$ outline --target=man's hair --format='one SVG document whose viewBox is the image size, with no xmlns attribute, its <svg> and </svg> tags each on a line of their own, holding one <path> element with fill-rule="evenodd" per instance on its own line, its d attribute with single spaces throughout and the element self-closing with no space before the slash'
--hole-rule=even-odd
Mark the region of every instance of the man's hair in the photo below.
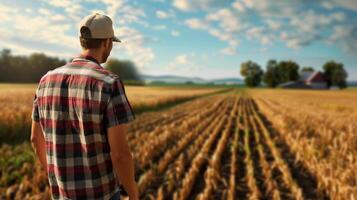
<svg viewBox="0 0 357 200">
<path fill-rule="evenodd" d="M 106 41 L 106 39 L 97 39 L 91 38 L 91 32 L 89 28 L 84 26 L 80 29 L 81 34 L 80 37 L 80 43 L 82 47 L 82 48 L 87 49 L 99 48 L 100 47 L 102 43 Z"/>
</svg>

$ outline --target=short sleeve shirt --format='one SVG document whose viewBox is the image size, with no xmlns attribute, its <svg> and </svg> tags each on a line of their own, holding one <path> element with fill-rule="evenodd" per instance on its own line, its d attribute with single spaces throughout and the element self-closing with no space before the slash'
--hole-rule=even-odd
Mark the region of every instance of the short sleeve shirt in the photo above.
<svg viewBox="0 0 357 200">
<path fill-rule="evenodd" d="M 117 75 L 105 69 L 93 58 L 89 56 L 79 56 L 66 65 L 50 71 L 41 78 L 33 103 L 32 119 L 40 123 L 45 137 L 46 145 L 47 171 L 53 199 L 108 199 L 119 191 L 110 155 L 110 148 L 107 136 L 107 128 L 129 122 L 136 118 L 126 95 L 123 83 Z"/>
</svg>

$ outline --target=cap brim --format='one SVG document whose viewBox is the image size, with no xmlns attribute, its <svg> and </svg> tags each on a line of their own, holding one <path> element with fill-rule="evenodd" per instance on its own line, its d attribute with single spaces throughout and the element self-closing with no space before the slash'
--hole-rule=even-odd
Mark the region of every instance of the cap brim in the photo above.
<svg viewBox="0 0 357 200">
<path fill-rule="evenodd" d="M 121 41 L 118 37 L 114 36 L 113 38 L 113 42 L 121 42 Z"/>
</svg>

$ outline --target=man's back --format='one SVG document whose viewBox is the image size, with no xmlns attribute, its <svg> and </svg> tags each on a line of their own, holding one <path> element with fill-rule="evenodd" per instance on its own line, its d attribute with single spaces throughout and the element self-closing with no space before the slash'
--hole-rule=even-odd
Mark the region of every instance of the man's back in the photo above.
<svg viewBox="0 0 357 200">
<path fill-rule="evenodd" d="M 55 198 L 86 199 L 109 199 L 112 195 L 119 190 L 117 185 L 112 163 L 110 156 L 110 148 L 107 135 L 107 128 L 133 120 L 135 118 L 129 103 L 125 95 L 124 87 L 118 76 L 104 69 L 94 60 L 88 57 L 81 57 L 75 59 L 66 65 L 51 71 L 42 77 L 37 90 L 32 117 L 35 121 L 39 121 L 45 134 L 47 161 L 47 169 L 53 197 Z"/>
</svg>

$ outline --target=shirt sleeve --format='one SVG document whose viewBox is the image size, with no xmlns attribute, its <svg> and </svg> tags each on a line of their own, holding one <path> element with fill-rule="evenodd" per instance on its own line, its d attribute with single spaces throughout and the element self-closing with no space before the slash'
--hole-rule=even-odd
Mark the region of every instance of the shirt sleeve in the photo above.
<svg viewBox="0 0 357 200">
<path fill-rule="evenodd" d="M 32 120 L 33 120 L 37 122 L 39 122 L 40 119 L 39 118 L 38 104 L 38 100 L 37 93 L 36 91 L 33 101 L 32 114 L 31 116 Z"/>
<path fill-rule="evenodd" d="M 114 83 L 112 85 L 111 90 L 111 94 L 106 108 L 106 112 L 105 116 L 104 123 L 106 127 L 107 128 L 120 124 L 127 123 L 134 120 L 135 119 L 135 115 L 126 95 L 123 83 L 120 79 L 115 79 Z"/>
</svg>

